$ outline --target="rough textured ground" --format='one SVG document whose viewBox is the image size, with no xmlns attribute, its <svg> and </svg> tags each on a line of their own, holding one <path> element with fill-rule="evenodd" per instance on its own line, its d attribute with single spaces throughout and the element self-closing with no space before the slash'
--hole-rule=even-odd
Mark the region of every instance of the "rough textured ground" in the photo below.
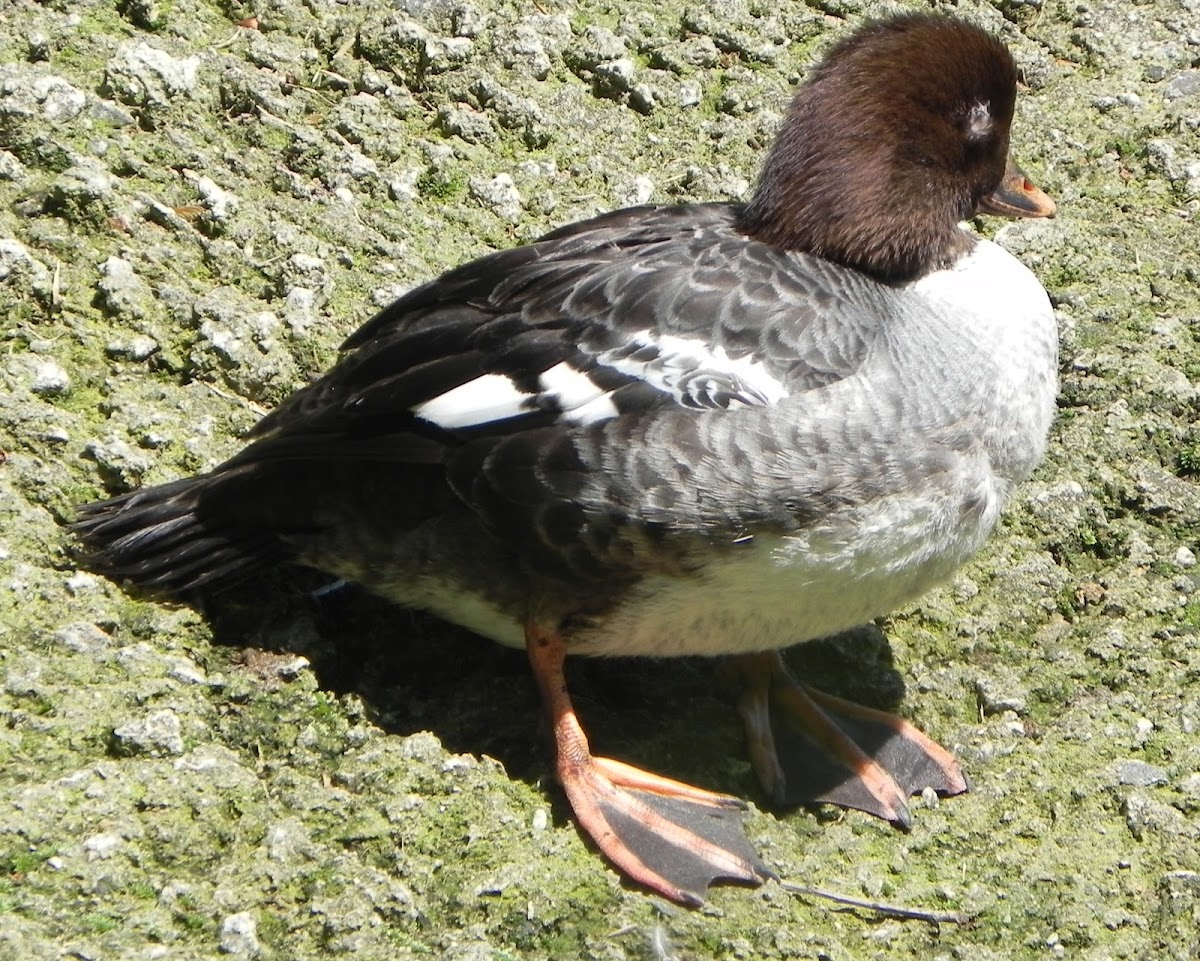
<svg viewBox="0 0 1200 961">
<path fill-rule="evenodd" d="M 289 573 L 203 614 L 135 598 L 76 567 L 62 528 L 73 503 L 204 468 L 230 454 L 258 413 L 333 360 L 338 342 L 395 293 L 473 255 L 530 238 L 552 226 L 633 201 L 741 197 L 790 92 L 818 49 L 879 6 L 863 2 L 574 2 L 286 0 L 8 2 L 0 6 L 0 448 L 0 915 L 0 959 L 406 958 L 708 958 L 1183 959 L 1200 957 L 1200 426 L 1200 3 L 1029 0 L 944 4 L 1002 34 L 1025 71 L 1014 146 L 1031 174 L 1060 201 L 1059 220 L 1005 227 L 1000 238 L 1041 275 L 1061 313 L 1063 387 L 1051 458 L 1024 490 L 986 554 L 938 593 L 882 622 L 891 650 L 877 632 L 796 652 L 795 664 L 832 689 L 901 710 L 961 754 L 975 782 L 971 795 L 918 808 L 912 833 L 828 809 L 751 813 L 748 829 L 770 865 L 790 881 L 973 916 L 966 925 L 887 920 L 769 887 L 716 889 L 706 909 L 685 913 L 624 885 L 578 838 L 546 769 L 533 690 L 520 656 L 347 591 L 314 599 L 312 578 Z M 599 749 L 760 802 L 734 714 L 706 664 L 576 664 L 578 698 Z"/>
</svg>

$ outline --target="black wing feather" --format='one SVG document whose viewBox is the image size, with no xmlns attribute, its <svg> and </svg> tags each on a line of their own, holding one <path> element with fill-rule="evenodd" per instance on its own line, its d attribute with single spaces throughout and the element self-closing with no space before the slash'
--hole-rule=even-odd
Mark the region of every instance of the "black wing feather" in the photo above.
<svg viewBox="0 0 1200 961">
<path fill-rule="evenodd" d="M 735 232 L 735 206 L 713 204 L 633 208 L 568 226 L 530 245 L 484 256 L 404 295 L 353 334 L 343 346 L 351 352 L 321 380 L 295 395 L 260 424 L 256 437 L 281 429 L 387 430 L 383 417 L 399 417 L 482 374 L 503 374 L 525 393 L 538 394 L 538 375 L 560 362 L 589 375 L 602 391 L 620 392 L 610 398 L 618 413 L 676 403 L 698 410 L 764 402 L 763 396 L 726 371 L 702 367 L 679 375 L 683 397 L 632 386 L 640 378 L 597 361 L 607 351 L 613 358 L 652 359 L 654 348 L 628 340 L 639 331 L 695 338 L 723 349 L 731 359 L 753 357 L 767 366 L 794 391 L 823 386 L 858 369 L 874 331 L 845 332 L 832 349 L 823 337 L 805 337 L 806 327 L 823 327 L 810 304 L 831 297 L 822 277 L 808 277 L 806 260 L 748 241 Z M 539 400 L 503 424 L 504 431 L 541 428 L 554 404 Z M 474 436 L 485 425 L 480 425 L 461 429 Z"/>
</svg>

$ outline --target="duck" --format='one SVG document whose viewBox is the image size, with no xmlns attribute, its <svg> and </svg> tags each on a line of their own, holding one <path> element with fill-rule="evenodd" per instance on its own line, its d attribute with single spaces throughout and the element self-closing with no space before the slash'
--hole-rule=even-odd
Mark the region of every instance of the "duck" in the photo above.
<svg viewBox="0 0 1200 961">
<path fill-rule="evenodd" d="M 403 294 L 348 337 L 338 364 L 264 416 L 241 451 L 210 471 L 81 506 L 73 525 L 93 569 L 155 595 L 183 600 L 250 580 L 264 565 L 305 565 L 526 652 L 552 736 L 555 771 L 579 827 L 620 874 L 651 892 L 694 907 L 717 880 L 755 886 L 775 876 L 745 836 L 745 801 L 593 754 L 564 677 L 567 656 L 714 657 L 729 667 L 754 769 L 772 803 L 829 802 L 909 826 L 908 797 L 929 789 L 949 796 L 969 789 L 956 758 L 907 720 L 821 692 L 793 676 L 780 651 L 869 622 L 941 584 L 982 547 L 1014 490 L 1042 460 L 1056 404 L 1057 332 L 1048 295 L 1029 268 L 966 225 L 978 215 L 1052 218 L 1056 205 L 1009 156 L 1018 73 L 1006 45 L 976 24 L 926 12 L 869 20 L 832 45 L 796 91 L 749 201 L 634 206 L 561 227 L 528 244 L 483 255 Z"/>
</svg>

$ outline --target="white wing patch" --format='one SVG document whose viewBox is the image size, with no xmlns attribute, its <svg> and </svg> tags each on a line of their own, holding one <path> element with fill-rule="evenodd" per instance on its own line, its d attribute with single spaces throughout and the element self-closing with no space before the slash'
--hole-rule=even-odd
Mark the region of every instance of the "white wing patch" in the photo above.
<svg viewBox="0 0 1200 961">
<path fill-rule="evenodd" d="M 731 359 L 725 349 L 699 340 L 670 335 L 657 335 L 648 329 L 635 333 L 622 347 L 596 353 L 596 362 L 641 381 L 673 397 L 681 406 L 704 409 L 770 405 L 788 395 L 783 384 L 762 363 L 747 357 Z M 594 424 L 618 416 L 620 411 L 610 394 L 587 374 L 563 360 L 539 374 L 536 394 L 521 390 L 507 374 L 485 373 L 412 408 L 416 415 L 447 430 L 476 427 L 542 411 L 557 411 L 559 421 L 574 425 Z"/>
<path fill-rule="evenodd" d="M 634 349 L 623 348 L 602 353 L 597 358 L 601 363 L 638 378 L 671 395 L 683 406 L 712 408 L 742 405 L 767 405 L 776 403 L 788 395 L 785 387 L 762 363 L 748 357 L 730 358 L 724 347 L 699 340 L 670 335 L 657 335 L 647 328 L 632 335 L 629 343 Z"/>
<path fill-rule="evenodd" d="M 592 381 L 589 376 L 564 362 L 560 362 L 540 375 L 539 384 L 546 398 L 553 401 L 561 411 L 560 419 L 573 425 L 585 425 L 613 418 L 618 415 L 619 411 L 606 392 Z"/>
<path fill-rule="evenodd" d="M 601 422 L 618 416 L 619 410 L 607 393 L 598 396 L 593 400 L 579 407 L 564 411 L 561 416 L 562 420 L 574 425 L 584 425 Z"/>
<path fill-rule="evenodd" d="M 560 410 L 560 420 L 577 425 L 588 424 L 616 417 L 618 410 L 605 391 L 594 383 L 587 375 L 564 362 L 560 362 L 539 375 L 537 395 L 520 390 L 508 376 L 495 373 L 481 375 L 413 408 L 416 415 L 444 429 L 460 429 L 480 426 L 528 414 L 546 408 Z"/>
<path fill-rule="evenodd" d="M 575 369 L 565 362 L 560 362 L 541 374 L 539 378 L 539 386 L 544 393 L 555 400 L 564 411 L 574 410 L 585 405 L 603 395 L 603 391 L 584 373 Z"/>
<path fill-rule="evenodd" d="M 518 416 L 530 410 L 525 402 L 532 400 L 534 395 L 519 390 L 510 378 L 501 374 L 483 374 L 413 408 L 416 415 L 444 429 L 467 428 Z"/>
</svg>

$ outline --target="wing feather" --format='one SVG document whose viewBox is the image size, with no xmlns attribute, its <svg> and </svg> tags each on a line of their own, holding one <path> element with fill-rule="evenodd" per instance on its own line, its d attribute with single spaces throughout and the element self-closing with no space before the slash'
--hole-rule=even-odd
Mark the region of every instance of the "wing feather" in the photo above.
<svg viewBox="0 0 1200 961">
<path fill-rule="evenodd" d="M 259 437 L 284 429 L 360 435 L 410 429 L 414 419 L 455 447 L 482 434 L 497 436 L 554 425 L 569 429 L 668 406 L 694 411 L 770 405 L 852 374 L 864 360 L 876 330 L 847 323 L 844 296 L 820 273 L 819 262 L 752 242 L 736 232 L 736 206 L 717 204 L 623 210 L 549 234 L 534 244 L 482 257 L 404 295 L 346 340 L 347 356 L 321 380 L 297 394 L 261 423 Z"/>
</svg>

